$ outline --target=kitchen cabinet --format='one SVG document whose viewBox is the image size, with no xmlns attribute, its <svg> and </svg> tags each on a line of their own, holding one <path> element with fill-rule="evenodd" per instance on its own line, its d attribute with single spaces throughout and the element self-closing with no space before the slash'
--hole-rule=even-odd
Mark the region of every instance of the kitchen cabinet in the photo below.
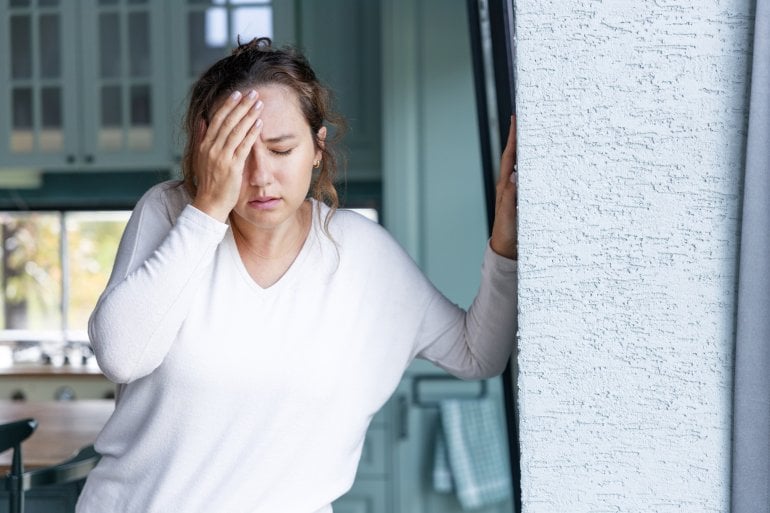
<svg viewBox="0 0 770 513">
<path fill-rule="evenodd" d="M 388 513 L 392 511 L 391 500 L 393 489 L 394 471 L 391 447 L 395 433 L 397 399 L 391 399 L 373 419 L 365 438 L 364 445 L 354 484 L 350 491 L 333 503 L 334 513 Z"/>
<path fill-rule="evenodd" d="M 322 80 L 337 93 L 337 106 L 350 125 L 345 141 L 348 163 L 346 177 L 352 184 L 341 192 L 347 204 L 379 206 L 381 165 L 380 144 L 380 92 L 379 3 L 338 0 L 319 3 L 306 0 L 243 1 L 169 0 L 165 2 L 141 0 L 0 0 L 0 81 L 0 109 L 8 115 L 0 117 L 0 175 L 34 185 L 41 171 L 44 185 L 50 174 L 59 172 L 162 171 L 167 175 L 176 172 L 185 142 L 182 125 L 190 85 L 212 63 L 229 53 L 239 37 L 242 42 L 256 36 L 271 35 L 276 44 L 295 44 L 306 52 Z M 18 178 L 19 173 L 32 177 L 27 182 Z"/>
<path fill-rule="evenodd" d="M 184 102 L 191 83 L 215 61 L 228 53 L 237 40 L 248 41 L 253 37 L 271 35 L 275 45 L 290 44 L 302 49 L 321 81 L 334 91 L 335 107 L 345 118 L 349 128 L 344 141 L 347 152 L 347 179 L 359 183 L 377 182 L 377 191 L 381 174 L 379 2 L 352 0 L 274 0 L 270 3 L 233 1 L 212 2 L 196 0 L 172 0 L 173 11 L 178 14 L 170 19 L 168 35 L 177 41 L 168 40 L 167 45 L 175 47 L 174 57 L 169 63 L 172 111 L 178 120 L 185 110 Z M 355 185 L 347 196 L 372 196 Z M 181 154 L 181 142 L 175 141 L 177 157 Z"/>
<path fill-rule="evenodd" d="M 62 485 L 54 485 L 41 489 L 29 492 L 25 496 L 25 506 L 24 513 L 67 513 L 74 512 L 78 497 L 86 481 L 84 480 L 78 482 Z M 0 493 L 0 513 L 8 513 L 9 509 L 8 497 L 8 493 L 4 491 Z"/>
<path fill-rule="evenodd" d="M 454 493 L 436 492 L 432 481 L 437 433 L 441 422 L 439 408 L 432 403 L 447 398 L 461 398 L 486 397 L 498 402 L 502 411 L 502 385 L 500 377 L 487 380 L 485 387 L 476 381 L 465 381 L 456 379 L 426 361 L 416 360 L 409 368 L 401 383 L 394 399 L 404 398 L 398 423 L 400 434 L 389 448 L 393 453 L 393 473 L 396 477 L 394 484 L 392 512 L 427 513 L 459 513 L 464 511 Z M 512 499 L 473 510 L 479 513 L 510 513 L 515 511 Z M 415 380 L 420 381 L 428 386 L 415 386 Z M 500 429 L 505 430 L 501 414 Z"/>
<path fill-rule="evenodd" d="M 255 37 L 271 36 L 279 44 L 292 43 L 295 39 L 295 0 L 252 1 L 244 0 L 169 0 L 168 9 L 175 14 L 168 18 L 165 45 L 173 50 L 173 58 L 169 59 L 168 72 L 168 82 L 171 99 L 168 116 L 173 122 L 170 130 L 173 136 L 171 142 L 174 161 L 180 159 L 184 143 L 181 130 L 189 90 L 194 81 L 213 63 L 229 54 L 238 41 L 246 42 Z"/>
<path fill-rule="evenodd" d="M 498 401 L 502 410 L 502 391 L 500 378 L 489 380 L 485 385 L 480 382 L 457 380 L 426 361 L 416 360 L 409 368 L 394 394 L 375 417 L 367 433 L 355 481 L 350 491 L 333 503 L 334 513 L 458 513 L 463 511 L 454 493 L 440 493 L 433 490 L 432 476 L 437 432 L 440 424 L 439 410 L 434 402 L 446 398 L 471 398 L 483 396 Z M 509 513 L 514 511 L 512 500 L 477 509 L 477 513 Z M 416 382 L 428 384 L 420 387 Z M 500 429 L 504 429 L 501 416 Z"/>
<path fill-rule="evenodd" d="M 159 168 L 167 167 L 170 160 L 169 151 L 166 80 L 167 50 L 163 40 L 167 18 L 166 3 L 146 0 L 6 0 L 0 3 L 0 19 L 4 25 L 0 42 L 0 98 L 5 115 L 0 121 L 0 153 L 4 167 L 55 170 L 93 170 Z"/>
<path fill-rule="evenodd" d="M 345 138 L 345 146 L 349 150 L 347 172 L 348 179 L 356 181 L 379 181 L 381 177 L 381 122 L 381 83 L 380 2 L 352 0 L 336 0 L 320 2 L 313 0 L 299 0 L 297 42 L 305 51 L 320 79 L 331 88 L 335 96 L 336 106 L 348 122 L 348 132 Z"/>
</svg>

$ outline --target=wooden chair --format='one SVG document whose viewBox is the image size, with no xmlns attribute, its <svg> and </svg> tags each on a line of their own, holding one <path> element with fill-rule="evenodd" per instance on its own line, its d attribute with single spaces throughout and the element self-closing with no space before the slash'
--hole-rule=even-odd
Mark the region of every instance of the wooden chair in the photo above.
<svg viewBox="0 0 770 513">
<path fill-rule="evenodd" d="M 0 481 L 9 494 L 9 513 L 24 513 L 24 495 L 27 491 L 50 485 L 70 483 L 84 479 L 99 461 L 100 456 L 91 445 L 84 448 L 71 458 L 56 465 L 32 470 L 24 472 L 21 448 L 21 444 L 33 433 L 37 426 L 37 422 L 32 418 L 0 425 L 0 452 L 10 449 L 14 449 L 10 473 L 3 477 Z"/>
</svg>

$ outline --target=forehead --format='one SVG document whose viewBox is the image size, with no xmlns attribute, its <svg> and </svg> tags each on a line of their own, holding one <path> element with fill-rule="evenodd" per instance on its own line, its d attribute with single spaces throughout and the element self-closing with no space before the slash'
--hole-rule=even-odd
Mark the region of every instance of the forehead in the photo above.
<svg viewBox="0 0 770 513">
<path fill-rule="evenodd" d="M 303 117 L 301 111 L 298 98 L 294 91 L 289 88 L 289 87 L 277 84 L 269 84 L 253 87 L 259 93 L 259 97 L 264 103 L 263 112 L 272 111 L 282 111 L 286 113 L 296 114 Z M 251 88 L 245 88 L 242 94 L 247 94 Z"/>
<path fill-rule="evenodd" d="M 295 92 L 288 87 L 278 84 L 267 84 L 258 86 L 245 86 L 239 89 L 243 96 L 246 96 L 251 89 L 255 89 L 264 105 L 261 117 L 264 123 L 263 131 L 281 129 L 299 125 L 309 127 L 300 107 L 299 100 Z M 211 112 L 216 112 L 228 98 L 229 93 L 214 102 Z"/>
<path fill-rule="evenodd" d="M 269 84 L 255 87 L 260 99 L 264 104 L 261 116 L 264 124 L 263 132 L 265 136 L 275 135 L 272 132 L 285 132 L 290 130 L 304 128 L 309 126 L 301 110 L 296 93 L 288 87 L 275 84 Z M 250 88 L 246 88 L 242 93 L 247 94 Z"/>
</svg>

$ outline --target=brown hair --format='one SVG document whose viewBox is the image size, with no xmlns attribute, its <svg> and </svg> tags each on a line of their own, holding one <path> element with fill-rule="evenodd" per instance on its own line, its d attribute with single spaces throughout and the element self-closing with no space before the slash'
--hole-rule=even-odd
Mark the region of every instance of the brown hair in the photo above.
<svg viewBox="0 0 770 513">
<path fill-rule="evenodd" d="M 184 186 L 193 198 L 197 191 L 193 166 L 194 145 L 200 140 L 198 132 L 204 120 L 207 125 L 218 100 L 237 90 L 271 84 L 285 85 L 296 94 L 301 111 L 310 127 L 316 148 L 320 149 L 322 156 L 321 166 L 311 185 L 310 194 L 315 199 L 328 205 L 330 210 L 324 222 L 324 230 L 328 233 L 328 225 L 332 215 L 340 204 L 334 182 L 342 157 L 336 147 L 347 128 L 344 119 L 332 109 L 332 92 L 320 82 L 304 55 L 294 48 L 286 46 L 281 48 L 273 47 L 271 39 L 263 37 L 244 43 L 239 42 L 230 55 L 214 63 L 192 86 L 188 108 L 184 120 L 184 130 L 188 136 L 181 164 Z M 319 130 L 325 125 L 329 125 L 326 141 L 320 141 L 318 137 Z"/>
</svg>

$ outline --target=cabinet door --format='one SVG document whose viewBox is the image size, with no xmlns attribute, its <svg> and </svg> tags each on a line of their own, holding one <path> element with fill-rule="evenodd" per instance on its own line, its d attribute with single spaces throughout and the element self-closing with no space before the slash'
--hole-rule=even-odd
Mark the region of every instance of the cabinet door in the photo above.
<svg viewBox="0 0 770 513">
<path fill-rule="evenodd" d="M 326 0 L 322 2 L 311 0 L 298 0 L 299 11 L 297 38 L 321 80 L 332 88 L 339 108 L 350 126 L 344 142 L 349 151 L 347 170 L 347 178 L 352 181 L 378 181 L 381 177 L 381 136 L 380 51 L 379 2 L 351 0 Z"/>
<path fill-rule="evenodd" d="M 166 43 L 175 57 L 168 65 L 171 72 L 170 90 L 171 98 L 168 115 L 174 122 L 176 127 L 181 127 L 191 85 L 213 63 L 229 54 L 238 41 L 246 42 L 255 37 L 270 37 L 281 44 L 293 40 L 294 14 L 294 0 L 172 0 L 168 7 L 175 13 L 169 20 Z M 181 156 L 184 144 L 182 133 L 178 130 L 178 136 L 172 142 L 176 159 Z"/>
<path fill-rule="evenodd" d="M 24 513 L 74 513 L 76 502 L 83 485 L 85 481 L 79 481 L 67 484 L 51 485 L 26 492 Z M 9 499 L 8 492 L 2 491 L 0 494 L 0 513 L 8 513 L 9 509 Z"/>
<path fill-rule="evenodd" d="M 66 0 L 1 0 L 0 5 L 0 35 L 0 104 L 0 110 L 5 114 L 0 117 L 0 152 L 4 167 L 29 167 L 36 168 L 65 165 L 74 158 L 78 150 L 78 127 L 76 59 L 77 53 L 77 23 L 76 12 Z"/>
<path fill-rule="evenodd" d="M 430 403 L 442 398 L 469 397 L 474 395 L 480 390 L 477 382 L 454 380 L 448 375 L 424 361 L 415 361 L 410 367 L 399 388 L 403 391 L 410 391 L 412 399 L 408 410 L 406 436 L 393 445 L 395 464 L 393 473 L 397 476 L 394 511 L 408 511 L 412 513 L 461 513 L 463 510 L 454 493 L 437 492 L 433 485 L 433 475 L 437 434 L 440 427 L 439 409 Z M 514 511 L 512 499 L 474 510 L 477 513 L 510 513 Z M 487 381 L 486 395 L 499 402 L 502 412 L 502 385 L 499 377 Z M 424 375 L 432 375 L 438 378 L 447 378 L 435 381 L 435 386 L 420 388 L 415 387 L 412 380 Z M 500 429 L 504 430 L 502 415 L 500 419 Z"/>
<path fill-rule="evenodd" d="M 385 489 L 385 485 L 382 481 L 374 480 L 359 480 L 350 492 L 333 503 L 333 509 L 334 513 L 386 513 L 391 511 L 387 503 L 387 497 Z"/>
<path fill-rule="evenodd" d="M 167 6 L 165 2 L 153 2 L 149 0 L 81 0 L 81 28 L 83 135 L 82 164 L 101 170 L 107 168 L 167 167 L 171 160 L 171 153 L 168 148 L 169 133 L 166 103 L 166 86 L 168 78 L 164 36 Z"/>
</svg>

